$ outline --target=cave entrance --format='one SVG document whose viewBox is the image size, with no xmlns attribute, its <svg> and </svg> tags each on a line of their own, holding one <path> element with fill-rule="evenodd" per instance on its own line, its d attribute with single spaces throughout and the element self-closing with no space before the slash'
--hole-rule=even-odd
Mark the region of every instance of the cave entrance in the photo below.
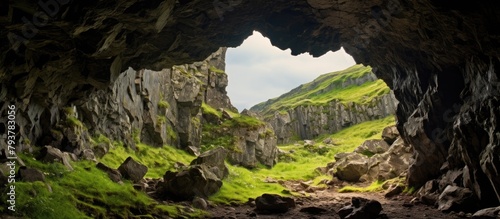
<svg viewBox="0 0 500 219">
<path fill-rule="evenodd" d="M 296 56 L 292 56 L 290 50 L 282 50 L 272 45 L 269 39 L 263 36 L 260 32 L 254 31 L 252 35 L 243 42 L 243 44 L 236 48 L 228 48 L 226 59 L 226 71 L 228 75 L 229 83 L 227 88 L 228 94 L 234 106 L 239 110 L 248 109 L 257 104 L 279 96 L 302 84 L 310 82 L 322 74 L 345 69 L 356 64 L 353 58 L 342 49 L 335 52 L 329 52 L 321 57 L 315 58 L 308 54 L 303 54 Z"/>
</svg>

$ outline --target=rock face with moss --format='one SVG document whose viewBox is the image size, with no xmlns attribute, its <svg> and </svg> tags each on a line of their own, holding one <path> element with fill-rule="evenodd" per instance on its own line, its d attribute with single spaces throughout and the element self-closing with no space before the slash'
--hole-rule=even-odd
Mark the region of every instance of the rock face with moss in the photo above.
<svg viewBox="0 0 500 219">
<path fill-rule="evenodd" d="M 365 67 L 361 65 L 356 65 L 343 71 L 324 74 L 311 82 L 300 86 L 285 94 L 279 97 L 257 105 L 251 108 L 251 110 L 262 114 L 266 121 L 272 125 L 278 138 L 278 143 L 282 144 L 289 143 L 294 140 L 303 139 L 313 139 L 323 134 L 327 134 L 335 132 L 349 126 L 371 120 L 378 119 L 394 114 L 397 104 L 393 94 L 386 85 L 373 74 L 370 67 Z"/>
<path fill-rule="evenodd" d="M 244 112 L 241 114 L 230 111 L 226 109 L 222 109 L 217 110 L 206 104 L 203 105 L 203 124 L 202 149 L 206 150 L 218 146 L 222 146 L 228 149 L 228 159 L 232 164 L 239 165 L 249 168 L 253 168 L 260 164 L 271 167 L 277 162 L 278 154 L 277 141 L 272 127 L 268 124 Z"/>
<path fill-rule="evenodd" d="M 201 138 L 201 104 L 205 101 L 220 107 L 232 107 L 225 91 L 227 84 L 227 75 L 222 71 L 225 67 L 225 55 L 226 49 L 222 48 L 203 61 L 190 64 L 176 66 L 158 72 L 146 70 L 136 71 L 130 69 L 120 75 L 112 86 L 105 90 L 97 92 L 91 95 L 90 100 L 77 109 L 82 112 L 82 121 L 94 128 L 95 132 L 116 138 L 132 145 L 139 139 L 146 144 L 158 146 L 168 144 L 184 148 L 190 146 L 199 147 Z"/>
</svg>

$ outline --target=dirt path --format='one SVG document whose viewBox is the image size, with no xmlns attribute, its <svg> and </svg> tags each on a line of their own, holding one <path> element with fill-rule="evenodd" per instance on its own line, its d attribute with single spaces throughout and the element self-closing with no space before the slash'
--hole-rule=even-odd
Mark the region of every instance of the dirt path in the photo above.
<svg viewBox="0 0 500 219">
<path fill-rule="evenodd" d="M 373 199 L 379 201 L 382 205 L 383 209 L 381 213 L 387 216 L 382 218 L 398 218 L 421 219 L 442 219 L 465 218 L 465 216 L 461 217 L 457 214 L 445 214 L 429 206 L 419 204 L 413 205 L 409 205 L 410 201 L 413 197 L 405 195 L 401 195 L 387 200 L 382 193 L 339 193 L 332 189 L 331 190 L 317 191 L 313 193 L 308 193 L 309 197 L 296 197 L 297 207 L 284 214 L 272 215 L 264 215 L 256 214 L 253 207 L 249 204 L 241 206 L 220 206 L 212 208 L 208 210 L 211 214 L 211 218 L 226 219 L 257 218 L 301 218 L 320 219 L 324 218 L 335 219 L 340 218 L 336 212 L 342 207 L 350 204 L 352 197 L 360 197 L 368 199 Z M 313 215 L 299 211 L 306 207 L 312 206 L 322 208 L 328 210 L 318 215 Z"/>
</svg>

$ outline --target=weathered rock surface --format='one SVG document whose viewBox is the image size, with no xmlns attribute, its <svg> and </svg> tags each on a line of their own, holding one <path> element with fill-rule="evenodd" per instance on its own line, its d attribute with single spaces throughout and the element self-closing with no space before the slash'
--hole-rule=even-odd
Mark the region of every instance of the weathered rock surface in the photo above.
<svg viewBox="0 0 500 219">
<path fill-rule="evenodd" d="M 399 131 L 398 131 L 396 126 L 390 126 L 385 128 L 384 127 L 382 134 L 382 139 L 388 143 L 389 145 L 393 143 L 400 135 Z"/>
<path fill-rule="evenodd" d="M 43 162 L 58 162 L 64 164 L 69 170 L 73 170 L 73 168 L 70 163 L 71 158 L 70 154 L 66 152 L 62 152 L 58 149 L 51 146 L 46 146 L 40 151 L 40 155 L 39 160 Z"/>
<path fill-rule="evenodd" d="M 222 115 L 219 117 L 210 113 L 203 113 L 203 120 L 204 128 L 202 138 L 202 144 L 209 147 L 216 146 L 222 146 L 227 148 L 229 162 L 236 165 L 240 165 L 249 168 L 255 168 L 259 163 L 272 168 L 276 164 L 278 157 L 277 141 L 271 126 L 255 118 L 248 115 L 241 114 L 238 119 L 234 118 L 224 109 L 219 109 Z M 244 121 L 250 119 L 250 123 Z M 223 115 L 226 111 L 226 116 Z"/>
<path fill-rule="evenodd" d="M 500 217 L 500 207 L 494 207 L 492 208 L 488 208 L 480 210 L 474 213 L 472 216 L 473 219 L 496 219 Z"/>
<path fill-rule="evenodd" d="M 163 182 L 158 182 L 156 194 L 162 199 L 169 199 L 178 201 L 187 200 L 192 200 L 195 196 L 206 198 L 216 193 L 221 187 L 223 183 L 215 174 L 211 172 L 210 168 L 204 164 L 200 165 L 190 166 L 189 169 L 179 172 L 173 172 L 167 171 L 163 178 Z"/>
<path fill-rule="evenodd" d="M 278 195 L 270 194 L 262 194 L 264 195 L 258 197 L 255 199 L 256 209 L 259 213 L 270 214 L 275 214 L 284 213 L 291 209 L 291 208 L 295 208 L 296 204 L 294 199 L 287 197 L 283 197 Z"/>
<path fill-rule="evenodd" d="M 450 169 L 464 169 L 465 187 L 471 189 L 483 205 L 500 205 L 500 180 L 498 170 L 500 163 L 500 140 L 498 136 L 499 98 L 500 35 L 497 29 L 500 22 L 497 11 L 500 3 L 496 1 L 483 1 L 473 2 L 416 0 L 406 1 L 342 1 L 333 3 L 327 0 L 257 1 L 232 1 L 228 4 L 208 1 L 154 1 L 122 0 L 106 3 L 99 1 L 49 1 L 56 5 L 48 9 L 34 1 L 21 0 L 0 2 L 0 100 L 0 114 L 5 116 L 11 103 L 18 108 L 17 120 L 20 138 L 38 142 L 60 122 L 60 108 L 73 104 L 80 106 L 99 89 L 107 89 L 127 68 L 160 70 L 174 65 L 201 60 L 222 46 L 237 46 L 256 29 L 269 37 L 274 45 L 281 49 L 290 48 L 293 55 L 308 52 L 316 57 L 342 46 L 359 62 L 377 68 L 377 76 L 387 82 L 400 102 L 397 110 L 398 128 L 404 139 L 415 148 L 415 160 L 409 171 L 408 178 L 409 185 L 418 187 L 441 175 L 440 167 L 448 160 Z M 6 124 L 6 117 L 2 116 L 0 122 Z M 0 135 L 5 136 L 5 128 L 1 128 Z M 1 140 L 0 147 L 5 148 L 5 141 Z"/>
<path fill-rule="evenodd" d="M 99 162 L 100 163 L 97 163 L 96 167 L 101 170 L 107 173 L 108 177 L 114 182 L 121 182 L 122 178 L 122 174 L 116 169 L 111 168 L 104 164 Z"/>
<path fill-rule="evenodd" d="M 346 206 L 339 210 L 338 214 L 339 214 L 340 218 L 345 219 L 373 219 L 377 218 L 382 210 L 382 206 L 379 201 L 373 200 L 369 200 L 362 198 L 357 197 L 353 197 L 351 201 L 351 205 Z"/>
<path fill-rule="evenodd" d="M 437 203 L 439 210 L 447 212 L 452 211 L 459 211 L 472 212 L 473 210 L 477 210 L 477 202 L 475 197 L 472 191 L 466 188 L 461 188 L 456 186 L 452 186 L 448 185 L 440 195 L 439 195 Z"/>
<path fill-rule="evenodd" d="M 218 148 L 211 150 L 205 152 L 192 161 L 190 165 L 199 165 L 203 164 L 207 166 L 213 174 L 214 173 L 219 179 L 223 179 L 228 176 L 229 172 L 228 168 L 226 167 L 225 163 L 224 163 L 228 153 L 227 150 L 221 147 L 218 147 Z"/>
<path fill-rule="evenodd" d="M 367 121 L 383 118 L 394 114 L 396 109 L 397 103 L 392 93 L 382 95 L 375 98 L 368 103 L 363 104 L 354 102 L 344 103 L 338 100 L 334 100 L 322 105 L 304 103 L 292 108 L 277 112 L 270 109 L 273 105 L 281 100 L 290 96 L 297 95 L 296 93 L 301 92 L 310 88 L 302 88 L 303 84 L 288 93 L 284 94 L 277 98 L 271 99 L 266 102 L 257 105 L 251 108 L 251 110 L 263 114 L 264 120 L 270 123 L 275 131 L 279 144 L 291 143 L 295 139 L 313 139 L 323 134 L 328 134 L 336 132 L 344 128 Z M 326 89 L 321 90 L 317 95 L 324 93 L 332 92 L 332 90 L 354 86 L 359 86 L 365 83 L 377 80 L 376 76 L 372 72 L 356 79 L 351 79 L 339 84 L 332 84 Z M 312 82 L 311 88 L 315 83 L 321 83 L 320 79 L 325 80 L 321 77 Z M 367 67 L 355 66 L 353 68 L 365 68 Z"/>
<path fill-rule="evenodd" d="M 384 140 L 367 140 L 352 153 L 340 153 L 335 155 L 335 162 L 328 164 L 329 172 L 339 179 L 351 182 L 364 181 L 385 180 L 394 178 L 406 173 L 412 160 L 411 156 L 413 151 L 411 147 L 405 143 L 399 136 L 390 147 Z"/>
<path fill-rule="evenodd" d="M 148 167 L 136 161 L 131 157 L 128 157 L 118 168 L 118 170 L 124 178 L 129 179 L 136 183 L 143 179 L 143 178 L 146 174 L 148 170 Z"/>
</svg>

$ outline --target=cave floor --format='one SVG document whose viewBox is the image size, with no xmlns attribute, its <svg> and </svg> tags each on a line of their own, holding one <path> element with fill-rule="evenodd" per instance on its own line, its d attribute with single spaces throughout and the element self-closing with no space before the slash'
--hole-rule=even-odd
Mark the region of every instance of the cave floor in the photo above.
<svg viewBox="0 0 500 219">
<path fill-rule="evenodd" d="M 350 204 L 352 197 L 360 197 L 368 199 L 373 199 L 379 201 L 382 205 L 383 209 L 381 213 L 387 216 L 378 218 L 397 218 L 426 219 L 439 219 L 466 218 L 466 216 L 458 213 L 445 214 L 431 206 L 420 204 L 409 204 L 413 197 L 408 195 L 400 195 L 389 199 L 385 198 L 383 193 L 371 192 L 373 193 L 339 193 L 332 189 L 329 190 L 317 191 L 313 193 L 308 193 L 307 196 L 299 197 L 295 197 L 297 206 L 286 213 L 270 215 L 256 214 L 254 207 L 248 204 L 239 206 L 222 206 L 212 207 L 207 211 L 211 214 L 209 218 L 220 219 L 261 218 L 301 218 L 320 219 L 324 218 L 335 219 L 340 218 L 336 212 L 342 207 Z M 316 215 L 301 212 L 301 209 L 312 206 L 322 208 L 328 211 Z"/>
</svg>

